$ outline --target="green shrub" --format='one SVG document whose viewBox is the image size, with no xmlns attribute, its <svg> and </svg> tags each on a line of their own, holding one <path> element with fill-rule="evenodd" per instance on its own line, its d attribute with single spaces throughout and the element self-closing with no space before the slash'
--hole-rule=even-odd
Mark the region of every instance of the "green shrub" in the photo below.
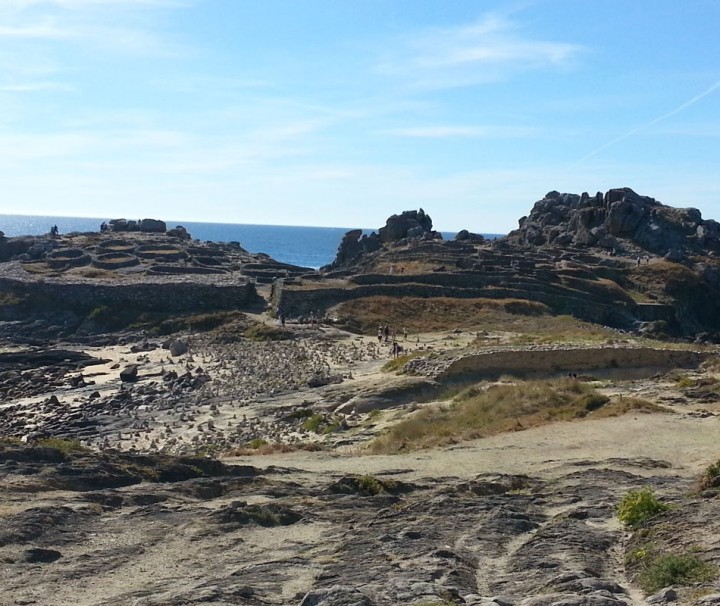
<svg viewBox="0 0 720 606">
<path fill-rule="evenodd" d="M 700 486 L 701 490 L 706 490 L 712 488 L 720 487 L 720 460 L 708 466 L 700 480 Z"/>
<path fill-rule="evenodd" d="M 715 569 L 699 557 L 691 554 L 665 554 L 654 558 L 640 573 L 638 577 L 638 583 L 645 593 L 652 594 L 670 585 L 688 585 L 699 582 L 712 580 L 716 574 Z"/>
<path fill-rule="evenodd" d="M 255 438 L 248 443 L 248 447 L 255 450 L 259 449 L 263 446 L 267 445 L 268 441 L 262 438 Z"/>
<path fill-rule="evenodd" d="M 326 434 L 331 433 L 339 427 L 337 420 L 322 413 L 314 413 L 303 421 L 302 425 L 305 430 L 320 434 Z"/>
<path fill-rule="evenodd" d="M 84 452 L 88 450 L 84 445 L 83 447 L 79 440 L 70 440 L 58 438 L 45 438 L 37 442 L 37 446 L 44 448 L 51 448 L 59 451 L 65 454 L 72 452 Z"/>
<path fill-rule="evenodd" d="M 245 338 L 254 341 L 271 341 L 288 340 L 293 338 L 292 332 L 280 328 L 259 323 L 256 323 L 245 330 L 244 334 Z"/>
<path fill-rule="evenodd" d="M 660 502 L 655 496 L 653 490 L 649 487 L 645 487 L 639 490 L 635 490 L 631 491 L 624 496 L 617 508 L 617 516 L 621 523 L 632 528 L 636 528 L 642 525 L 648 520 L 661 513 L 669 509 L 669 505 Z"/>
</svg>

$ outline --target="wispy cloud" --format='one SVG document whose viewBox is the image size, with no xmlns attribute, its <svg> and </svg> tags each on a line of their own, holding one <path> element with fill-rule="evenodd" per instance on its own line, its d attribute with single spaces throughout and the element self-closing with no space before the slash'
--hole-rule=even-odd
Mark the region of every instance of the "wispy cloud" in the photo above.
<svg viewBox="0 0 720 606">
<path fill-rule="evenodd" d="M 77 34 L 70 29 L 61 27 L 47 20 L 43 20 L 44 22 L 38 24 L 28 25 L 8 25 L 0 26 L 0 38 L 22 39 L 66 40 L 77 37 Z"/>
<path fill-rule="evenodd" d="M 65 84 L 53 82 L 37 82 L 33 83 L 11 84 L 0 85 L 0 93 L 21 93 L 44 92 L 48 91 L 71 92 L 75 90 L 72 86 Z"/>
<path fill-rule="evenodd" d="M 0 10 L 0 42 L 41 41 L 70 44 L 97 51 L 138 55 L 185 55 L 188 50 L 171 37 L 154 28 L 146 17 L 150 10 L 177 8 L 190 6 L 191 2 L 181 2 L 174 0 L 3 0 Z M 142 20 L 138 12 L 143 9 Z"/>
<path fill-rule="evenodd" d="M 419 127 L 401 128 L 385 130 L 382 134 L 401 137 L 438 139 L 453 138 L 523 138 L 537 133 L 537 129 L 526 127 L 500 126 L 429 126 L 427 127 Z"/>
<path fill-rule="evenodd" d="M 179 0 L 4 0 L 4 9 L 16 12 L 39 6 L 53 6 L 64 9 L 76 10 L 93 7 L 125 6 L 130 7 L 169 7 L 186 6 L 190 2 Z"/>
<path fill-rule="evenodd" d="M 499 80 L 523 70 L 566 67 L 585 50 L 582 46 L 565 42 L 533 39 L 525 36 L 518 26 L 507 18 L 496 15 L 488 15 L 475 23 L 451 28 L 438 28 L 419 33 L 406 39 L 398 50 L 392 53 L 377 67 L 381 73 L 411 80 L 419 87 L 442 88 L 458 87 Z"/>
<path fill-rule="evenodd" d="M 693 105 L 720 88 L 720 81 L 717 81 L 707 89 L 691 98 L 672 110 L 644 124 L 632 129 L 625 133 L 598 147 L 582 157 L 570 166 L 573 167 L 587 160 L 601 152 L 641 132 L 678 114 Z"/>
</svg>

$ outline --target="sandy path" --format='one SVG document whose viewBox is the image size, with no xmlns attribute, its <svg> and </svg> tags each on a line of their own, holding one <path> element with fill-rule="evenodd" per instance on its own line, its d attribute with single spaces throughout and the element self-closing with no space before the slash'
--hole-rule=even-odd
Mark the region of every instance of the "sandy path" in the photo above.
<svg viewBox="0 0 720 606">
<path fill-rule="evenodd" d="M 358 455 L 302 451 L 283 454 L 232 458 L 228 462 L 254 465 L 260 467 L 272 465 L 297 469 L 300 474 L 370 474 L 397 473 L 407 479 L 450 476 L 470 478 L 482 473 L 522 473 L 550 477 L 567 472 L 567 466 L 585 462 L 595 464 L 616 459 L 635 460 L 649 459 L 666 461 L 671 464 L 670 474 L 688 477 L 700 473 L 707 465 L 720 457 L 720 420 L 716 417 L 701 418 L 677 414 L 643 414 L 632 416 L 585 421 L 558 423 L 509 434 L 504 434 L 440 449 L 397 455 Z M 662 473 L 657 469 L 652 469 L 653 474 Z"/>
</svg>

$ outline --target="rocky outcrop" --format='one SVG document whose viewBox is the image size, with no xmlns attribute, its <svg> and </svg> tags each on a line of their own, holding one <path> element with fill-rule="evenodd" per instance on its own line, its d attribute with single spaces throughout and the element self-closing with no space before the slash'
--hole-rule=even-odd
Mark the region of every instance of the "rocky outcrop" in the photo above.
<svg viewBox="0 0 720 606">
<path fill-rule="evenodd" d="M 457 241 L 467 241 L 481 243 L 485 241 L 485 237 L 480 234 L 472 233 L 465 229 L 463 229 L 456 234 L 455 239 Z"/>
<path fill-rule="evenodd" d="M 369 235 L 364 233 L 360 228 L 346 232 L 339 246 L 335 261 L 322 269 L 330 270 L 351 264 L 367 253 L 372 253 L 382 249 L 382 243 L 378 235 L 374 232 Z"/>
<path fill-rule="evenodd" d="M 433 225 L 430 216 L 425 213 L 423 209 L 416 211 L 405 211 L 398 215 L 393 215 L 386 220 L 386 225 L 378 230 L 378 233 L 364 234 L 361 229 L 350 230 L 345 234 L 339 246 L 335 260 L 329 265 L 321 269 L 326 272 L 349 267 L 362 265 L 369 255 L 383 250 L 387 245 L 401 245 L 423 240 L 442 240 L 442 235 L 432 229 Z M 469 238 L 469 233 L 465 232 Z"/>
<path fill-rule="evenodd" d="M 164 221 L 153 219 L 143 219 L 138 221 L 121 218 L 109 221 L 109 226 L 110 230 L 115 232 L 132 231 L 139 231 L 149 233 L 166 233 L 166 225 Z"/>
<path fill-rule="evenodd" d="M 629 188 L 618 188 L 591 196 L 586 193 L 579 195 L 552 191 L 535 204 L 529 216 L 520 219 L 519 228 L 508 235 L 507 241 L 514 244 L 539 246 L 548 245 L 563 247 L 599 247 L 608 251 L 638 253 L 647 252 L 677 261 L 682 259 L 689 252 L 695 253 L 720 252 L 720 223 L 713 220 L 704 220 L 699 210 L 692 208 L 674 208 L 663 204 L 650 197 L 639 195 Z"/>
<path fill-rule="evenodd" d="M 379 237 L 382 243 L 387 243 L 395 242 L 407 238 L 421 238 L 427 233 L 432 232 L 432 221 L 429 215 L 426 214 L 422 208 L 417 211 L 405 211 L 399 215 L 393 215 L 387 219 L 385 227 L 379 229 Z"/>
</svg>

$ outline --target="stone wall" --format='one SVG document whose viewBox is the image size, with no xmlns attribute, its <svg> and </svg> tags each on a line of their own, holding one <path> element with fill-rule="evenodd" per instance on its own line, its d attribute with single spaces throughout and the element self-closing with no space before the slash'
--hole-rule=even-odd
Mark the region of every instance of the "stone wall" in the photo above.
<svg viewBox="0 0 720 606">
<path fill-rule="evenodd" d="M 605 305 L 592 296 L 553 285 L 536 283 L 530 289 L 525 282 L 524 288 L 502 287 L 470 288 L 413 283 L 395 284 L 373 284 L 332 288 L 302 289 L 275 283 L 273 290 L 272 302 L 275 308 L 281 307 L 288 317 L 308 315 L 310 313 L 324 313 L 333 306 L 343 302 L 360 298 L 380 296 L 429 298 L 436 297 L 464 298 L 519 299 L 531 300 L 545 304 L 556 313 L 570 315 L 587 321 L 596 322 L 611 326 L 624 327 L 636 320 L 637 304 L 613 301 Z"/>
<path fill-rule="evenodd" d="M 191 280 L 175 277 L 159 279 L 147 278 L 112 282 L 88 279 L 80 280 L 49 278 L 19 279 L 0 275 L 0 292 L 11 293 L 59 308 L 83 309 L 88 310 L 103 306 L 125 306 L 149 311 L 182 312 L 241 308 L 256 301 L 257 293 L 253 283 L 228 279 L 213 281 L 196 277 Z"/>
<path fill-rule="evenodd" d="M 639 369 L 695 368 L 712 354 L 698 351 L 665 349 L 616 347 L 572 348 L 561 347 L 491 350 L 444 361 L 411 360 L 406 367 L 409 373 L 430 376 L 439 380 L 461 380 L 465 378 L 489 378 L 504 375 L 526 376 L 535 374 L 548 375 L 604 370 L 621 372 Z"/>
</svg>

